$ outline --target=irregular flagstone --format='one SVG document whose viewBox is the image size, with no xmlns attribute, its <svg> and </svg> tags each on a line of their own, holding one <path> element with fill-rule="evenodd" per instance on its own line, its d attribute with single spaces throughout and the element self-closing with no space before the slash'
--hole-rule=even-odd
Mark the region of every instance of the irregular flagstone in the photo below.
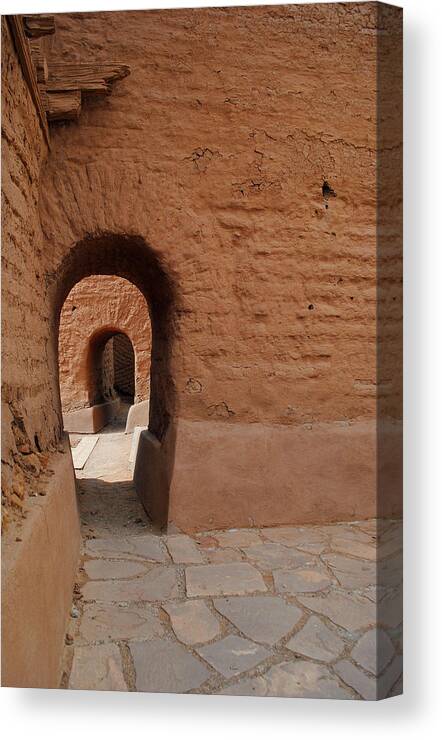
<svg viewBox="0 0 442 740">
<path fill-rule="evenodd" d="M 142 563 L 128 560 L 111 560 L 97 559 L 84 562 L 84 568 L 87 575 L 90 579 L 95 580 L 115 579 L 122 578 L 128 578 L 140 575 L 146 573 L 146 569 Z"/>
<path fill-rule="evenodd" d="M 103 488 L 103 481 L 88 482 L 96 493 L 80 496 L 91 533 L 95 518 L 101 522 L 101 511 L 110 512 L 110 526 L 103 518 L 101 538 L 86 541 L 84 570 L 89 580 L 83 587 L 82 615 L 71 620 L 70 629 L 74 635 L 74 660 L 70 682 L 73 688 L 108 688 L 127 690 L 122 657 L 114 640 L 123 640 L 133 654 L 137 690 L 182 692 L 198 690 L 213 691 L 233 680 L 237 682 L 220 693 L 246 695 L 339 698 L 381 698 L 401 692 L 402 659 L 400 653 L 401 598 L 399 591 L 402 561 L 400 528 L 387 523 L 379 528 L 380 538 L 373 523 L 362 523 L 364 527 L 344 523 L 321 527 L 274 527 L 263 530 L 242 529 L 188 536 L 180 532 L 161 536 L 141 529 L 143 519 L 131 520 L 132 484 L 115 492 Z M 181 570 L 172 563 L 185 565 L 186 598 L 182 596 Z M 212 597 L 215 609 L 201 597 Z M 341 549 L 331 552 L 330 543 Z M 377 547 L 378 562 L 372 559 Z M 375 631 L 376 617 L 381 627 Z M 210 678 L 209 689 L 202 688 Z"/>
<path fill-rule="evenodd" d="M 170 599 L 178 596 L 178 580 L 174 567 L 154 566 L 146 575 L 130 580 L 89 581 L 81 588 L 85 600 L 93 600 L 105 602 L 144 601 L 153 601 Z"/>
<path fill-rule="evenodd" d="M 195 542 L 189 536 L 180 534 L 176 535 L 168 536 L 166 540 L 166 545 L 172 558 L 175 563 L 203 563 L 204 559 Z"/>
<path fill-rule="evenodd" d="M 297 549 L 306 552 L 313 554 L 318 555 L 328 549 L 327 543 L 302 543 L 297 546 Z"/>
<path fill-rule="evenodd" d="M 291 547 L 295 547 L 310 552 L 318 554 L 324 550 L 327 544 L 327 534 L 316 528 L 290 527 L 270 527 L 262 530 L 262 534 L 266 540 Z"/>
<path fill-rule="evenodd" d="M 365 597 L 354 594 L 349 594 L 345 592 L 332 591 L 328 594 L 308 595 L 298 596 L 298 600 L 306 607 L 329 618 L 332 622 L 350 631 L 359 630 L 370 627 L 376 623 L 376 605 L 371 601 Z"/>
<path fill-rule="evenodd" d="M 367 676 L 363 671 L 348 660 L 343 660 L 336 664 L 335 670 L 345 683 L 352 687 L 365 699 L 374 701 L 376 699 L 385 699 L 402 675 L 402 659 L 398 654 L 382 675 L 378 678 Z M 400 685 L 397 692 L 400 693 Z"/>
<path fill-rule="evenodd" d="M 186 569 L 186 590 L 188 596 L 223 595 L 240 595 L 267 590 L 262 577 L 258 570 L 247 563 L 235 563 L 198 566 L 191 566 Z"/>
<path fill-rule="evenodd" d="M 214 532 L 213 535 L 216 539 L 220 547 L 237 547 L 242 548 L 255 545 L 262 543 L 258 530 L 235 529 L 219 532 Z"/>
<path fill-rule="evenodd" d="M 229 636 L 215 643 L 197 649 L 197 651 L 202 657 L 220 673 L 227 678 L 250 669 L 256 666 L 271 655 L 269 651 L 263 647 L 241 637 L 234 635 Z"/>
<path fill-rule="evenodd" d="M 110 640 L 129 640 L 133 639 L 148 640 L 163 634 L 164 628 L 159 618 L 155 615 L 150 607 L 120 604 L 85 604 L 79 628 L 80 639 L 86 642 L 90 642 Z"/>
<path fill-rule="evenodd" d="M 351 655 L 354 661 L 370 672 L 377 676 L 381 673 L 392 658 L 394 654 L 394 647 L 390 638 L 382 629 L 372 629 L 365 633 L 359 640 L 352 651 Z"/>
<path fill-rule="evenodd" d="M 387 697 L 394 697 L 403 694 L 403 679 L 402 672 L 401 674 L 390 690 L 387 695 Z"/>
<path fill-rule="evenodd" d="M 233 597 L 214 600 L 214 607 L 248 637 L 259 642 L 263 642 L 270 645 L 277 642 L 295 627 L 302 617 L 303 613 L 298 607 L 286 603 L 282 598 L 274 596 L 252 596 L 248 597 Z"/>
<path fill-rule="evenodd" d="M 313 556 L 302 553 L 277 543 L 265 543 L 249 548 L 242 548 L 247 557 L 264 570 L 272 570 L 273 568 L 294 567 L 301 566 L 310 563 L 314 560 Z"/>
<path fill-rule="evenodd" d="M 363 671 L 348 660 L 342 660 L 333 667 L 335 671 L 345 683 L 357 691 L 364 700 L 376 700 L 378 691 L 377 680 L 374 676 L 372 677 L 367 676 Z"/>
<path fill-rule="evenodd" d="M 112 644 L 75 647 L 71 673 L 69 680 L 69 689 L 97 690 L 127 691 L 128 687 L 124 678 L 122 660 L 118 647 Z"/>
<path fill-rule="evenodd" d="M 383 699 L 391 695 L 397 695 L 401 694 L 403 690 L 402 685 L 402 681 L 403 661 L 402 656 L 396 656 L 384 672 L 377 680 L 378 699 Z M 392 690 L 394 686 L 394 692 Z"/>
<path fill-rule="evenodd" d="M 330 549 L 336 552 L 367 560 L 371 560 L 374 561 L 377 557 L 377 548 L 375 544 L 366 542 L 361 542 L 356 539 L 345 536 L 346 537 L 335 537 L 331 539 Z"/>
<path fill-rule="evenodd" d="M 131 643 L 129 647 L 133 658 L 136 676 L 136 691 L 155 692 L 182 693 L 190 690 L 199 688 L 211 675 L 208 668 L 179 644 L 166 640 L 157 639 L 147 642 L 139 642 Z"/>
<path fill-rule="evenodd" d="M 221 634 L 221 627 L 219 622 L 215 616 L 203 601 L 192 600 L 167 604 L 163 604 L 163 608 L 170 617 L 173 631 L 178 639 L 186 644 L 190 645 L 207 642 L 217 637 Z"/>
<path fill-rule="evenodd" d="M 403 534 L 403 524 L 402 520 L 398 520 L 390 524 L 380 533 L 380 538 L 381 542 L 389 542 L 395 540 L 398 545 L 402 546 Z"/>
<path fill-rule="evenodd" d="M 336 524 L 322 525 L 321 530 L 329 535 L 333 538 L 342 538 L 353 541 L 358 541 L 362 543 L 373 544 L 376 542 L 376 537 L 369 533 L 362 531 L 362 529 L 353 524 L 345 523 L 334 523 Z"/>
<path fill-rule="evenodd" d="M 331 553 L 322 555 L 322 559 L 332 570 L 342 587 L 352 589 L 364 588 L 376 584 L 377 580 L 377 570 L 375 562 L 348 557 L 340 554 Z"/>
<path fill-rule="evenodd" d="M 391 528 L 391 520 L 374 519 L 369 520 L 356 522 L 354 524 L 357 528 L 362 530 L 366 533 L 373 536 L 378 537 L 382 535 L 382 533 Z"/>
<path fill-rule="evenodd" d="M 195 540 L 200 548 L 204 550 L 212 550 L 218 546 L 217 541 L 214 536 L 206 534 L 196 534 L 194 536 Z"/>
<path fill-rule="evenodd" d="M 402 552 L 403 546 L 403 531 L 402 522 L 400 522 L 388 531 L 381 535 L 378 547 L 378 558 L 383 559 Z"/>
<path fill-rule="evenodd" d="M 388 628 L 395 629 L 402 623 L 403 615 L 403 598 L 402 591 L 401 589 L 391 596 L 386 596 L 378 602 L 378 619 L 379 623 Z"/>
<path fill-rule="evenodd" d="M 160 538 L 154 534 L 148 533 L 149 534 L 127 537 L 123 538 L 119 537 L 115 537 L 91 539 L 86 541 L 86 553 L 98 557 L 124 557 L 135 556 L 144 559 L 159 562 L 167 562 L 167 556 L 161 546 Z"/>
<path fill-rule="evenodd" d="M 290 697 L 299 698 L 350 699 L 354 698 L 352 691 L 340 685 L 339 681 L 326 666 L 316 664 L 301 660 L 296 660 L 292 662 L 285 662 L 272 667 L 264 675 L 251 679 L 244 679 L 236 684 L 225 688 L 218 693 L 225 695 Z"/>
<path fill-rule="evenodd" d="M 217 563 L 224 563 L 237 562 L 242 560 L 242 555 L 240 551 L 232 548 L 224 548 L 222 549 L 206 550 L 206 556 L 210 563 L 216 564 Z"/>
<path fill-rule="evenodd" d="M 294 595 L 300 593 L 321 591 L 327 588 L 333 583 L 331 578 L 325 569 L 311 568 L 299 568 L 295 570 L 280 569 L 273 572 L 273 576 L 276 592 Z"/>
<path fill-rule="evenodd" d="M 398 553 L 398 554 L 388 559 L 378 562 L 377 567 L 377 576 L 379 585 L 386 587 L 393 587 L 401 585 L 403 578 L 403 562 L 402 553 Z"/>
<path fill-rule="evenodd" d="M 319 618 L 312 616 L 298 633 L 287 642 L 286 647 L 296 653 L 317 660 L 329 662 L 338 658 L 345 646 L 343 640 L 334 632 L 327 627 Z"/>
<path fill-rule="evenodd" d="M 378 545 L 377 552 L 377 556 L 378 560 L 382 560 L 390 557 L 397 554 L 402 553 L 402 538 L 396 540 L 391 540 L 382 542 Z"/>
<path fill-rule="evenodd" d="M 378 585 L 374 586 L 365 587 L 363 591 L 366 597 L 373 601 L 378 601 L 382 600 L 385 596 L 391 593 L 389 590 Z"/>
</svg>

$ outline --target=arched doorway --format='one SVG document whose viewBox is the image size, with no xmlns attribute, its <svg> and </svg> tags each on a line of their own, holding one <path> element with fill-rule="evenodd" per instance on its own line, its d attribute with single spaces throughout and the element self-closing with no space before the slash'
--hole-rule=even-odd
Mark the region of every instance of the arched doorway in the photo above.
<svg viewBox="0 0 442 740">
<path fill-rule="evenodd" d="M 123 333 L 117 333 L 107 341 L 103 353 L 103 378 L 104 392 L 111 397 L 117 396 L 129 405 L 133 405 L 135 393 L 135 356 L 132 344 L 128 336 Z"/>
<path fill-rule="evenodd" d="M 68 432 L 95 433 L 111 420 L 115 411 L 122 411 L 116 402 L 119 398 L 128 412 L 144 426 L 148 425 L 150 384 L 151 326 L 149 310 L 144 296 L 132 282 L 116 276 L 93 275 L 79 281 L 71 290 L 63 305 L 60 317 L 58 350 L 60 390 L 64 428 Z"/>
<path fill-rule="evenodd" d="M 128 335 L 116 329 L 105 328 L 98 331 L 89 341 L 87 349 L 87 374 L 86 378 L 89 406 L 90 410 L 97 406 L 107 406 L 114 410 L 114 414 L 121 422 L 125 422 L 129 410 L 133 405 L 136 397 L 135 354 L 134 347 Z M 138 395 L 148 400 L 149 379 L 145 374 L 137 386 Z M 146 412 L 144 427 L 148 425 L 148 416 Z M 65 420 L 70 414 L 64 414 Z M 150 367 L 145 369 L 150 372 Z M 145 386 L 141 390 L 140 385 Z M 112 420 L 109 415 L 108 421 Z"/>
<path fill-rule="evenodd" d="M 167 523 L 169 503 L 169 490 L 173 467 L 175 448 L 175 384 L 172 374 L 172 348 L 175 332 L 175 312 L 177 308 L 177 294 L 172 280 L 158 256 L 141 237 L 113 234 L 102 234 L 87 237 L 72 248 L 49 283 L 55 322 L 55 332 L 57 339 L 62 328 L 61 318 L 63 308 L 71 290 L 84 279 L 93 276 L 116 277 L 134 284 L 147 303 L 151 329 L 150 380 L 148 431 L 141 460 L 137 457 L 134 474 L 134 480 L 137 492 L 145 508 L 156 523 L 163 525 Z M 137 347 L 129 331 L 122 331 L 122 327 L 112 323 L 100 328 L 94 339 L 95 343 L 107 341 L 116 334 L 125 333 L 129 335 L 135 350 L 135 398 L 137 398 L 137 384 L 139 379 Z M 82 372 L 90 368 L 90 359 L 86 358 Z M 87 393 L 87 404 L 94 397 Z M 60 367 L 60 379 L 63 362 L 61 358 Z M 63 401 L 63 389 L 60 394 Z"/>
</svg>

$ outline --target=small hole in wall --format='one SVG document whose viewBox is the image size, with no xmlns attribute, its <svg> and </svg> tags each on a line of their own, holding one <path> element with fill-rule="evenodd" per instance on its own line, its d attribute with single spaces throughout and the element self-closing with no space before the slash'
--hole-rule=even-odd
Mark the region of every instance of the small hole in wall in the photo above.
<svg viewBox="0 0 442 740">
<path fill-rule="evenodd" d="M 38 452 L 42 452 L 41 447 L 38 436 L 36 433 L 34 437 L 34 442 L 36 447 L 38 451 Z"/>
<path fill-rule="evenodd" d="M 323 197 L 327 200 L 331 197 L 336 197 L 336 193 L 334 190 L 326 180 L 323 181 L 322 189 L 322 193 Z"/>
<path fill-rule="evenodd" d="M 73 313 L 75 311 L 77 307 L 76 306 L 72 306 L 72 309 L 71 309 Z"/>
<path fill-rule="evenodd" d="M 314 309 L 314 305 L 313 304 L 309 304 L 308 309 L 308 310 L 312 310 Z"/>
<path fill-rule="evenodd" d="M 352 296 L 350 296 L 350 300 L 352 300 L 353 302 L 354 298 L 353 296 Z"/>
</svg>

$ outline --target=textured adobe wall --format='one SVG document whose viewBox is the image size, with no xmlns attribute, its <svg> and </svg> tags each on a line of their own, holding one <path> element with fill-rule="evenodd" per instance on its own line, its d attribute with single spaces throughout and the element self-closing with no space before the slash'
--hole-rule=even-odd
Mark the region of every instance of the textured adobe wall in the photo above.
<svg viewBox="0 0 442 740">
<path fill-rule="evenodd" d="M 290 436 L 283 448 L 293 450 L 293 460 L 302 459 L 304 443 L 298 445 L 299 433 L 309 432 L 310 461 L 330 460 L 332 479 L 343 485 L 329 487 L 326 469 L 320 486 L 307 467 L 301 478 L 286 477 L 282 512 L 287 521 L 338 511 L 343 518 L 360 515 L 352 500 L 365 501 L 363 513 L 374 513 L 376 500 L 375 455 L 365 456 L 376 435 L 375 414 L 379 391 L 376 334 L 377 215 L 376 148 L 379 144 L 376 103 L 379 67 L 377 28 L 381 28 L 387 43 L 391 87 L 400 86 L 400 16 L 393 8 L 380 15 L 379 4 L 357 4 L 58 15 L 54 52 L 62 60 L 119 59 L 131 65 L 132 75 L 117 84 L 111 98 L 85 106 L 79 122 L 52 128 L 52 149 L 40 185 L 40 213 L 45 242 L 37 257 L 41 278 L 25 276 L 40 296 L 38 331 L 25 339 L 35 350 L 24 349 L 23 404 L 44 446 L 61 431 L 57 370 L 57 309 L 76 281 L 90 274 L 111 272 L 132 280 L 150 300 L 153 323 L 151 430 L 167 449 L 167 483 L 173 482 L 173 508 L 180 523 L 182 462 L 193 460 L 192 476 L 198 480 L 198 466 L 206 465 L 204 435 L 216 440 L 207 486 L 199 495 L 193 483 L 185 493 L 210 497 L 214 476 L 235 451 L 235 434 L 246 424 L 250 435 L 264 441 L 262 465 L 269 471 L 285 469 L 278 444 L 281 426 Z M 393 333 L 400 324 L 399 254 L 393 250 L 383 284 L 397 307 L 390 314 Z M 387 390 L 383 408 L 386 420 L 399 415 L 400 379 L 392 361 L 384 374 Z M 244 522 L 249 502 L 241 498 L 241 479 L 236 477 L 230 516 Z M 275 509 L 264 504 L 281 496 L 271 477 L 257 504 L 260 518 Z M 400 132 L 394 125 L 384 145 L 393 163 L 401 158 Z M 347 430 L 338 457 L 332 455 L 336 428 Z M 244 465 L 253 465 L 254 440 L 250 438 Z M 353 495 L 354 472 L 359 470 L 359 490 Z M 27 326 L 20 315 L 16 336 Z M 395 16 L 386 33 L 387 14 Z M 215 510 L 207 524 L 217 525 Z M 188 433 L 189 424 L 205 426 Z M 31 373 L 27 357 L 36 357 Z"/>
<path fill-rule="evenodd" d="M 70 292 L 63 306 L 60 319 L 59 340 L 59 364 L 61 399 L 64 413 L 102 402 L 101 376 L 102 356 L 107 340 L 119 332 L 125 333 L 132 343 L 135 354 L 135 403 L 149 399 L 150 370 L 151 330 L 148 307 L 145 298 L 135 286 L 125 279 L 114 276 L 101 275 L 90 277 L 80 281 Z"/>
<path fill-rule="evenodd" d="M 145 436 L 146 459 L 137 458 L 137 469 L 156 479 L 162 499 L 155 503 L 140 474 L 139 490 L 147 507 L 183 529 L 354 518 L 400 511 L 400 490 L 393 485 L 398 468 L 383 435 L 376 437 L 376 408 L 381 409 L 384 430 L 400 415 L 400 211 L 401 113 L 397 95 L 401 88 L 401 11 L 374 3 L 58 15 L 53 50 L 57 60 L 121 59 L 133 68 L 130 76 L 117 84 L 111 97 L 84 106 L 80 122 L 53 127 L 49 157 L 6 24 L 2 19 L 3 145 L 3 392 L 2 449 L 4 499 L 12 511 L 21 512 L 26 494 L 40 492 L 54 505 L 50 528 L 32 529 L 28 547 L 39 533 L 38 558 L 31 554 L 21 572 L 27 597 L 44 564 L 46 583 L 60 583 L 57 634 L 62 635 L 74 573 L 78 531 L 70 467 L 57 479 L 53 461 L 62 431 L 58 378 L 58 328 L 61 305 L 78 280 L 94 274 L 117 275 L 132 280 L 149 300 L 153 327 L 151 437 Z M 35 614 L 16 607 L 32 639 L 33 656 L 48 656 L 46 609 L 51 591 L 39 590 Z M 384 450 L 385 486 L 377 495 L 376 443 Z M 5 568 L 12 564 L 19 544 L 11 526 Z M 62 546 L 60 520 L 69 503 L 68 548 Z M 30 675 L 25 652 L 20 683 L 32 686 L 42 676 Z M 378 89 L 388 104 L 380 116 L 375 104 Z M 375 202 L 378 195 L 385 228 L 380 228 Z M 59 656 L 52 655 L 50 686 Z M 385 168 L 380 182 L 376 153 Z M 382 354 L 375 336 L 381 324 Z M 3 681 L 15 666 L 11 656 Z"/>
<path fill-rule="evenodd" d="M 58 16 L 55 44 L 65 59 L 116 58 L 126 61 L 133 70 L 106 102 L 84 110 L 80 123 L 54 130 L 53 151 L 43 184 L 42 215 L 54 267 L 74 242 L 98 230 L 141 234 L 163 258 L 179 287 L 182 309 L 178 320 L 175 371 L 181 418 L 292 424 L 374 418 L 376 387 L 375 301 L 376 85 L 375 5 L 365 5 L 139 12 Z M 322 195 L 325 180 L 337 195 Z M 102 44 L 103 22 L 106 26 L 106 44 Z"/>
<path fill-rule="evenodd" d="M 5 17 L 2 24 L 2 525 L 2 686 L 57 686 L 66 625 L 78 559 L 80 540 L 74 474 L 67 440 L 60 440 L 57 418 L 58 398 L 51 390 L 49 375 L 54 367 L 47 362 L 50 331 L 43 260 L 43 245 L 38 208 L 41 169 L 48 152 L 42 130 L 12 40 Z"/>
<path fill-rule="evenodd" d="M 209 506 L 218 473 L 236 453 L 236 436 L 228 430 L 250 424 L 243 474 L 253 468 L 256 445 L 266 438 L 261 463 L 268 472 L 285 466 L 279 443 L 281 426 L 293 434 L 284 444 L 296 462 L 309 448 L 309 464 L 295 481 L 288 472 L 283 492 L 269 481 L 255 499 L 243 496 L 241 475 L 222 482 L 231 524 L 270 523 L 273 515 L 295 521 L 318 519 L 333 512 L 344 518 L 376 512 L 375 419 L 377 399 L 376 286 L 377 190 L 376 147 L 378 143 L 376 96 L 379 69 L 376 30 L 388 26 L 390 82 L 399 82 L 400 16 L 395 9 L 381 12 L 377 3 L 66 15 L 57 17 L 56 51 L 66 59 L 86 60 L 91 53 L 104 60 L 109 54 L 130 64 L 132 74 L 119 84 L 106 103 L 86 108 L 79 123 L 55 130 L 53 155 L 45 172 L 41 211 L 52 275 L 87 234 L 138 235 L 158 255 L 176 290 L 168 383 L 176 394 L 170 415 L 177 422 L 170 433 L 166 487 L 171 486 L 173 521 L 179 526 L 191 527 L 180 506 L 191 512 Z M 400 325 L 399 253 L 394 255 L 387 284 L 391 295 L 398 297 L 398 309 L 392 313 L 396 328 Z M 394 372 L 388 380 L 387 417 L 395 417 L 401 382 Z M 401 136 L 393 126 L 393 137 L 384 143 L 400 161 Z M 397 491 L 385 490 L 385 512 L 398 511 Z M 214 438 L 216 442 L 209 475 L 203 449 Z M 319 482 L 314 470 L 324 458 L 330 465 Z M 206 526 L 217 526 L 218 495 Z M 185 485 L 182 472 L 189 460 L 193 462 Z M 195 486 L 200 472 L 204 473 L 204 492 Z M 339 456 L 333 454 L 336 435 L 341 439 Z M 187 423 L 205 425 L 191 433 Z M 139 490 L 148 507 L 150 493 Z M 225 524 L 227 511 L 219 511 L 219 520 Z"/>
<path fill-rule="evenodd" d="M 40 451 L 51 451 L 51 445 L 56 439 L 54 432 L 56 400 L 50 397 L 44 376 L 48 371 L 45 343 L 48 333 L 48 324 L 45 320 L 42 254 L 42 238 L 38 208 L 39 180 L 42 164 L 47 154 L 47 147 L 28 88 L 24 80 L 6 20 L 2 18 L 2 474 L 2 510 L 4 523 L 23 515 L 23 502 L 27 495 L 37 489 L 36 478 L 45 474 L 49 458 Z"/>
</svg>

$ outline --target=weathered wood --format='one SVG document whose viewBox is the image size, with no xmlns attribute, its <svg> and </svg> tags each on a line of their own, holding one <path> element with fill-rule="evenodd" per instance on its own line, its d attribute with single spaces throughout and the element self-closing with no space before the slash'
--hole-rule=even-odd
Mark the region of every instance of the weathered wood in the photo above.
<svg viewBox="0 0 442 740">
<path fill-rule="evenodd" d="M 23 22 L 25 34 L 29 38 L 38 38 L 42 36 L 50 35 L 55 33 L 55 19 L 53 15 L 41 14 L 37 15 L 23 15 Z"/>
<path fill-rule="evenodd" d="M 81 109 L 81 92 L 78 90 L 71 90 L 69 91 L 63 91 L 46 93 L 47 105 L 47 117 L 49 121 L 74 120 L 79 117 Z"/>
<path fill-rule="evenodd" d="M 93 81 L 84 83 L 80 86 L 78 83 L 65 80 L 55 81 L 49 79 L 45 85 L 45 89 L 48 93 L 57 92 L 68 92 L 78 90 L 81 92 L 99 95 L 106 95 L 110 93 L 111 89 L 106 83 Z"/>
<path fill-rule="evenodd" d="M 22 17 L 18 15 L 11 15 L 7 17 L 8 24 L 23 73 L 24 78 L 28 87 L 32 100 L 37 111 L 40 123 L 47 145 L 50 146 L 49 134 L 46 115 L 41 93 L 37 81 L 36 74 L 29 44 L 24 32 Z"/>
<path fill-rule="evenodd" d="M 129 66 L 116 62 L 114 63 L 80 63 L 76 64 L 70 63 L 51 63 L 49 71 L 49 79 L 52 84 L 56 82 L 61 85 L 76 85 L 81 89 L 85 84 L 94 83 L 100 83 L 108 85 L 127 76 L 130 72 Z"/>
<path fill-rule="evenodd" d="M 36 74 L 37 82 L 42 84 L 46 83 L 48 76 L 48 67 L 46 59 L 41 47 L 40 39 L 29 39 L 29 44 L 31 51 L 31 55 L 35 70 Z"/>
<path fill-rule="evenodd" d="M 55 29 L 54 15 L 42 15 L 8 16 L 9 25 L 29 89 L 39 114 L 48 145 L 49 141 L 47 121 L 74 120 L 78 118 L 81 110 L 82 94 L 98 96 L 110 95 L 112 83 L 125 77 L 130 73 L 129 66 L 117 62 L 99 63 L 60 63 L 48 64 L 42 46 L 41 37 L 54 33 Z"/>
</svg>

